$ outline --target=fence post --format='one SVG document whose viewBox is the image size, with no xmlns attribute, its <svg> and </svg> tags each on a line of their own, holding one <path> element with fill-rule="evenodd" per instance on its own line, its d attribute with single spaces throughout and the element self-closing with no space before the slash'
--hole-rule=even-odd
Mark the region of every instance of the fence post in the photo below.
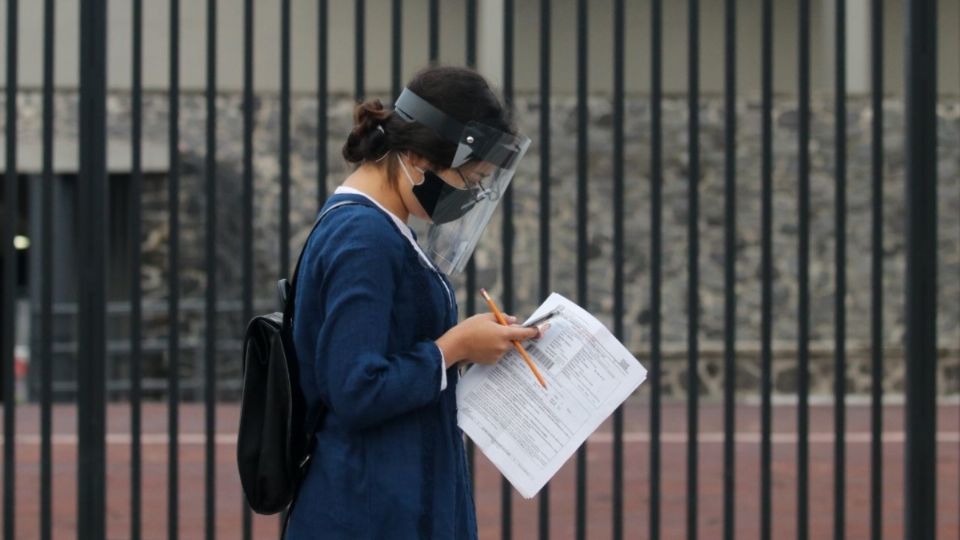
<svg viewBox="0 0 960 540">
<path fill-rule="evenodd" d="M 908 0 L 905 4 L 905 109 L 906 141 L 905 154 L 906 249 L 905 317 L 906 327 L 905 360 L 906 364 L 905 517 L 905 538 L 934 538 L 936 522 L 936 496 L 935 481 L 936 459 L 935 437 L 936 417 L 936 281 L 937 240 L 936 153 L 936 0 Z"/>
<path fill-rule="evenodd" d="M 80 117 L 78 197 L 79 252 L 85 254 L 85 263 L 79 267 L 79 285 L 78 362 L 78 538 L 91 540 L 105 537 L 105 312 L 106 168 L 106 21 L 107 11 L 106 0 L 80 0 Z"/>
<path fill-rule="evenodd" d="M 872 111 L 871 142 L 872 205 L 871 218 L 871 379 L 871 505 L 870 509 L 871 539 L 880 540 L 882 536 L 883 466 L 882 432 L 883 420 L 882 402 L 883 388 L 883 243 L 883 75 L 883 0 L 871 0 L 871 107 Z"/>
<path fill-rule="evenodd" d="M 17 232 L 18 209 L 17 138 L 17 127 L 18 21 L 18 1 L 12 0 L 7 2 L 6 23 L 6 101 L 5 134 L 4 209 L 3 232 L 1 236 L 3 266 L 1 274 L 3 278 L 0 288 L 0 303 L 2 307 L 2 324 L 0 328 L 0 342 L 2 363 L 3 425 L 4 441 L 12 441 L 15 436 L 15 366 L 17 262 L 17 256 L 14 246 L 14 239 Z M 15 474 L 16 464 L 14 444 L 5 444 L 3 450 L 3 530 L 4 538 L 13 538 L 15 534 Z"/>
</svg>

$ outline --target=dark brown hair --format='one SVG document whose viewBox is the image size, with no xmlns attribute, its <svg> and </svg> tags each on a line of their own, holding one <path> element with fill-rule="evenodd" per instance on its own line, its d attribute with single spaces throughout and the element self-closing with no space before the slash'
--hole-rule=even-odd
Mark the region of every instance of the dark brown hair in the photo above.
<svg viewBox="0 0 960 540">
<path fill-rule="evenodd" d="M 354 126 L 342 149 L 343 157 L 349 162 L 358 164 L 377 160 L 389 153 L 413 153 L 425 159 L 434 166 L 441 169 L 450 166 L 458 145 L 443 138 L 428 127 L 417 122 L 407 122 L 384 107 L 380 100 L 373 99 L 357 104 L 354 113 Z M 431 66 L 419 71 L 407 85 L 410 90 L 451 117 L 465 124 L 474 120 L 507 133 L 515 133 L 508 110 L 503 106 L 485 79 L 473 69 L 444 66 Z M 396 160 L 388 156 L 386 161 L 389 183 L 396 185 L 397 166 Z"/>
</svg>

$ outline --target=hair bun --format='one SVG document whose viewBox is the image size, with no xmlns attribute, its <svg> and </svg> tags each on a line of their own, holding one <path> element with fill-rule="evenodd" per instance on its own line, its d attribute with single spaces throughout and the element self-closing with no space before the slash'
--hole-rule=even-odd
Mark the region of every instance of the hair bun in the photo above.
<svg viewBox="0 0 960 540">
<path fill-rule="evenodd" d="M 379 99 L 371 99 L 358 104 L 354 111 L 354 127 L 342 149 L 343 156 L 348 162 L 355 163 L 378 158 L 387 150 L 387 135 L 383 125 L 392 112 L 386 109 Z"/>
</svg>

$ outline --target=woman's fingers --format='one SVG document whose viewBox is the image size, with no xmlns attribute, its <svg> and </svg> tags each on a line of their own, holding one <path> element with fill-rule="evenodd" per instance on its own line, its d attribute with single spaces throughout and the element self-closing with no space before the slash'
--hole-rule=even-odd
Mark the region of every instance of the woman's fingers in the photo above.
<svg viewBox="0 0 960 540">
<path fill-rule="evenodd" d="M 497 318 L 495 314 L 489 312 L 477 315 L 477 317 L 481 317 L 483 319 L 494 323 L 499 325 L 500 323 L 499 319 Z M 512 325 L 516 323 L 518 319 L 514 316 L 503 314 L 503 316 L 506 321 L 508 325 Z"/>
<path fill-rule="evenodd" d="M 547 330 L 550 328 L 550 323 L 545 323 L 536 327 L 538 330 L 538 334 L 534 339 L 538 340 L 542 338 Z"/>
<path fill-rule="evenodd" d="M 540 335 L 540 330 L 536 327 L 530 327 L 530 328 L 519 326 L 513 326 L 509 327 L 506 327 L 507 337 L 512 341 L 523 341 L 535 338 Z"/>
</svg>

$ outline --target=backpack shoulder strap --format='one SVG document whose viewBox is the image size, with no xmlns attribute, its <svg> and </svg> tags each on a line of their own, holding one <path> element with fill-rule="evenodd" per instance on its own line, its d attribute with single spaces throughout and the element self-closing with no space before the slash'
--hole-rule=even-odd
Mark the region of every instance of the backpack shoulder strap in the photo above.
<svg viewBox="0 0 960 540">
<path fill-rule="evenodd" d="M 280 280 L 281 298 L 283 305 L 283 319 L 284 325 L 287 325 L 292 319 L 295 308 L 297 276 L 309 240 L 317 229 L 322 221 L 329 213 L 338 208 L 351 205 L 362 205 L 363 203 L 356 201 L 343 201 L 332 205 L 326 209 L 319 215 L 305 241 L 300 253 L 292 275 L 289 282 L 289 287 L 286 286 L 286 279 Z"/>
</svg>

